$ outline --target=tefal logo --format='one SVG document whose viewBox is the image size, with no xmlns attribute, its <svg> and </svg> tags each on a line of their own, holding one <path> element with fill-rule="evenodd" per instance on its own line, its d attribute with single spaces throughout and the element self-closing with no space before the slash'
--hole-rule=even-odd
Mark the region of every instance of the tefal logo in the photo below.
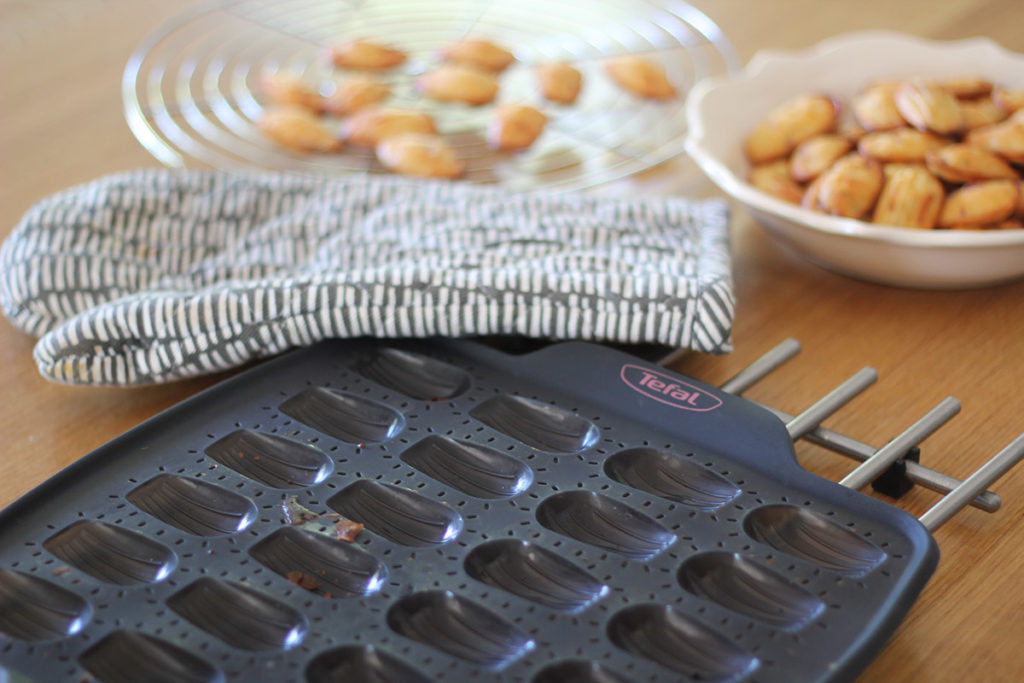
<svg viewBox="0 0 1024 683">
<path fill-rule="evenodd" d="M 699 388 L 649 369 L 627 363 L 622 367 L 620 375 L 622 380 L 631 388 L 655 400 L 680 409 L 702 412 L 713 410 L 722 405 L 721 399 Z"/>
</svg>

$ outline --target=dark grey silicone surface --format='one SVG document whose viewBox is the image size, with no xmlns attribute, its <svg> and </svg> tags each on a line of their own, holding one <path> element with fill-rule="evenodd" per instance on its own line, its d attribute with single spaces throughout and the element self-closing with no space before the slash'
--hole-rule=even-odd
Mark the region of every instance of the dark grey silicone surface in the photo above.
<svg viewBox="0 0 1024 683">
<path fill-rule="evenodd" d="M 397 681 L 803 681 L 852 679 L 876 654 L 928 580 L 939 558 L 933 539 L 914 518 L 893 507 L 809 474 L 797 466 L 785 428 L 773 415 L 741 399 L 603 346 L 570 343 L 515 357 L 472 342 L 345 342 L 332 340 L 264 364 L 180 404 L 93 452 L 0 513 L 0 663 L 41 681 Z M 366 525 L 353 543 L 337 539 L 334 523 L 344 517 Z M 291 500 L 324 517 L 298 525 Z"/>
</svg>

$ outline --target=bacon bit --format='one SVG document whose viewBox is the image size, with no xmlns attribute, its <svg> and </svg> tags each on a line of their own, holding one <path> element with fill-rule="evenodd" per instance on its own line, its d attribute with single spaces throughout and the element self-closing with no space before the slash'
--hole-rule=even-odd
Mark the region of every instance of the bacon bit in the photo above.
<svg viewBox="0 0 1024 683">
<path fill-rule="evenodd" d="M 314 577 L 297 570 L 287 572 L 286 577 L 288 581 L 300 587 L 310 591 L 315 591 L 320 588 L 320 584 Z"/>
<path fill-rule="evenodd" d="M 65 565 L 56 568 L 52 570 L 52 576 L 60 576 L 65 574 L 69 572 L 70 570 L 69 566 Z"/>
<path fill-rule="evenodd" d="M 364 524 L 346 519 L 340 519 L 335 522 L 335 536 L 340 540 L 351 543 L 355 541 L 360 532 L 364 529 Z"/>
</svg>

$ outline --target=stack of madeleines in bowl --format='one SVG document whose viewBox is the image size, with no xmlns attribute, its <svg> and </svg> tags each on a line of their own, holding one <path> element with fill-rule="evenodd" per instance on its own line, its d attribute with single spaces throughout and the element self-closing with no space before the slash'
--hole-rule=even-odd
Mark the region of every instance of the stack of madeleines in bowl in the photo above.
<svg viewBox="0 0 1024 683">
<path fill-rule="evenodd" d="M 913 79 L 873 83 L 857 94 L 847 106 L 829 94 L 807 94 L 790 99 L 768 113 L 747 136 L 743 150 L 751 166 L 747 180 L 759 190 L 814 211 L 890 226 L 923 229 L 991 230 L 996 229 L 1024 229 L 1024 194 L 1021 187 L 1021 167 L 1024 163 L 1024 91 L 1000 87 L 983 78 L 963 77 L 940 80 Z"/>
</svg>

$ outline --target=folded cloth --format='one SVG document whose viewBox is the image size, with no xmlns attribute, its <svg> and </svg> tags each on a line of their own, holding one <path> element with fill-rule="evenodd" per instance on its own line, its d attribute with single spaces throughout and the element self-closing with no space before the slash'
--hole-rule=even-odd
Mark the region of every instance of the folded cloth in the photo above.
<svg viewBox="0 0 1024 683">
<path fill-rule="evenodd" d="M 716 353 L 729 351 L 734 301 L 731 282 L 727 206 L 721 201 L 695 201 L 678 198 L 626 199 L 550 193 L 514 193 L 494 187 L 383 176 L 324 178 L 267 173 L 141 170 L 112 175 L 45 199 L 30 209 L 0 250 L 0 303 L 6 316 L 21 329 L 40 338 L 33 353 L 44 377 L 73 384 L 143 384 L 219 371 L 328 337 L 409 337 L 517 334 L 540 338 L 655 343 Z"/>
</svg>

